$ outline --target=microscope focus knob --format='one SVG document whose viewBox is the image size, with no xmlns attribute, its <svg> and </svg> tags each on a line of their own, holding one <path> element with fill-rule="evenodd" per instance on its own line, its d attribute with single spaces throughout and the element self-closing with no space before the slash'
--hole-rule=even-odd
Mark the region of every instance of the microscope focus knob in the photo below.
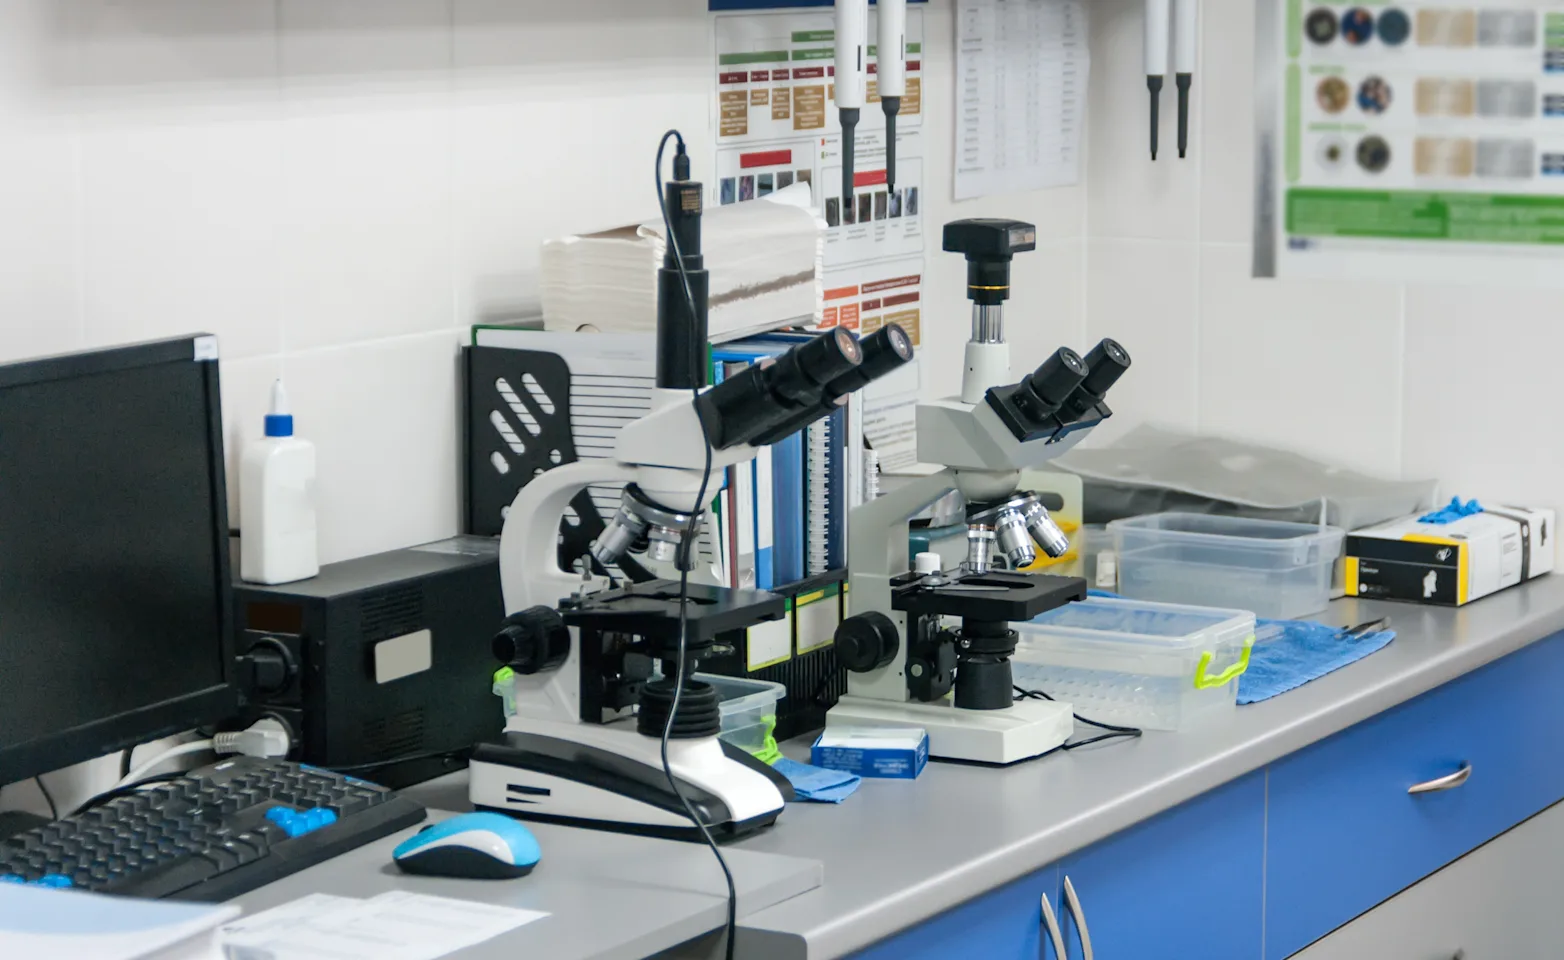
<svg viewBox="0 0 1564 960">
<path fill-rule="evenodd" d="M 863 673 L 885 666 L 895 659 L 900 649 L 899 635 L 895 622 L 883 613 L 869 612 L 845 619 L 835 632 L 835 646 L 839 661 L 849 671 Z"/>
<path fill-rule="evenodd" d="M 570 631 L 557 610 L 544 606 L 536 606 L 507 617 L 505 625 L 493 639 L 493 651 L 497 659 L 519 674 L 530 675 L 558 666 L 567 658 L 570 648 Z"/>
</svg>

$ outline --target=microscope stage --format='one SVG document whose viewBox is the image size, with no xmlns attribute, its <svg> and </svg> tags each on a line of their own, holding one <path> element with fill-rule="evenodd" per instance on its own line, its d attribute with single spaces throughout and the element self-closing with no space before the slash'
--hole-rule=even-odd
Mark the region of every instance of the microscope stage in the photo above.
<svg viewBox="0 0 1564 960">
<path fill-rule="evenodd" d="M 892 609 L 922 616 L 947 616 L 994 622 L 1025 622 L 1073 601 L 1086 599 L 1088 592 L 1086 581 L 1079 578 L 1009 572 L 963 575 L 951 586 L 929 587 L 920 584 L 921 576 L 910 574 L 891 580 Z"/>
<path fill-rule="evenodd" d="M 560 612 L 569 626 L 608 631 L 621 631 L 659 639 L 677 638 L 680 624 L 679 582 L 659 579 L 561 603 Z M 688 588 L 688 608 L 685 616 L 691 645 L 703 643 L 729 631 L 744 629 L 761 622 L 782 619 L 786 614 L 786 598 L 768 592 L 736 589 L 691 583 Z"/>
</svg>

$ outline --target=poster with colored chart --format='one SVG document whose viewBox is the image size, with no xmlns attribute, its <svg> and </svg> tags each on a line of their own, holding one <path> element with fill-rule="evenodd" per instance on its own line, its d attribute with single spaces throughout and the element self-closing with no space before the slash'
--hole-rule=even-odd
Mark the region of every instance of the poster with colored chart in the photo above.
<svg viewBox="0 0 1564 960">
<path fill-rule="evenodd" d="M 1564 285 L 1564 5 L 1488 0 L 1436 5 L 1412 3 L 1319 3 L 1308 0 L 1277 0 L 1259 18 L 1257 181 L 1255 275 Z"/>
<path fill-rule="evenodd" d="M 897 123 L 897 161 L 894 179 L 887 167 L 886 130 L 871 63 L 868 96 L 857 131 L 852 197 L 843 196 L 841 129 L 834 100 L 834 15 L 828 8 L 717 14 L 714 117 L 716 139 L 717 203 L 747 203 L 799 183 L 810 183 L 814 202 L 826 226 L 824 327 L 841 326 L 866 336 L 890 321 L 899 324 L 920 343 L 925 234 L 924 216 L 923 53 L 924 11 L 909 9 L 907 31 L 907 89 Z M 864 431 L 874 444 L 884 469 L 898 469 L 915 463 L 914 417 L 920 382 L 916 362 L 903 373 L 864 390 Z M 873 12 L 869 34 L 875 36 Z"/>
</svg>

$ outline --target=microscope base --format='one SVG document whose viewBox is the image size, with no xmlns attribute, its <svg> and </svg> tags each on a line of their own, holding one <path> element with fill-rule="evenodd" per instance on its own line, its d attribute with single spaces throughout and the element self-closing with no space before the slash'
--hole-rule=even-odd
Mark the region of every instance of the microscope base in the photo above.
<svg viewBox="0 0 1564 960">
<path fill-rule="evenodd" d="M 477 745 L 470 764 L 470 798 L 475 807 L 525 819 L 694 841 L 702 839 L 662 770 L 660 741 L 628 729 L 528 720 L 525 731 L 509 731 L 501 741 Z M 701 739 L 669 742 L 669 760 L 682 792 L 720 843 L 742 837 L 775 823 L 792 789 L 763 763 L 711 737 Z"/>
<path fill-rule="evenodd" d="M 1074 732 L 1072 709 L 1068 704 L 1027 699 L 1002 710 L 959 710 L 945 700 L 937 703 L 893 702 L 845 695 L 827 715 L 828 729 L 850 727 L 921 727 L 928 731 L 931 758 L 1004 765 L 1030 759 L 1062 746 Z"/>
</svg>

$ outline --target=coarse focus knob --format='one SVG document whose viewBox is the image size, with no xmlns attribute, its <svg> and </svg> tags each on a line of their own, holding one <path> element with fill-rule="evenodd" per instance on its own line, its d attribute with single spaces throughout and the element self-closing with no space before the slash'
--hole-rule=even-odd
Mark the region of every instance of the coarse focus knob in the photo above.
<svg viewBox="0 0 1564 960">
<path fill-rule="evenodd" d="M 519 674 L 530 675 L 558 666 L 567 658 L 570 647 L 569 629 L 557 611 L 545 606 L 536 606 L 507 617 L 505 625 L 494 638 L 492 647 L 495 657 Z"/>
<path fill-rule="evenodd" d="M 883 613 L 869 612 L 845 619 L 835 632 L 835 644 L 838 660 L 850 672 L 865 673 L 885 666 L 895 659 L 900 647 L 899 633 L 893 620 Z"/>
</svg>

